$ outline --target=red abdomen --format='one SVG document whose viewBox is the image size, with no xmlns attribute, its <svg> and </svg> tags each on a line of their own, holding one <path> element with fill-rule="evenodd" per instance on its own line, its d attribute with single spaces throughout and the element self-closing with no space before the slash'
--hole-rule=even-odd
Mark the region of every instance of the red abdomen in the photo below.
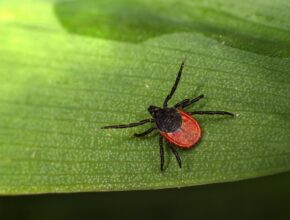
<svg viewBox="0 0 290 220">
<path fill-rule="evenodd" d="M 163 137 L 171 143 L 181 148 L 190 148 L 194 146 L 199 140 L 201 136 L 201 129 L 197 121 L 191 116 L 184 112 L 180 111 L 179 112 L 182 117 L 182 124 L 180 128 L 176 131 L 171 133 L 160 132 Z"/>
</svg>

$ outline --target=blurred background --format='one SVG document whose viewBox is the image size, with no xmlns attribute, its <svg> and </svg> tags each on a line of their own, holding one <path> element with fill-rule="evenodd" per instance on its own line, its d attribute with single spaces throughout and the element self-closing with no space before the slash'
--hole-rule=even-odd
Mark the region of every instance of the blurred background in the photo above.
<svg viewBox="0 0 290 220">
<path fill-rule="evenodd" d="M 55 185 L 71 186 L 75 183 L 84 182 L 93 187 L 103 183 L 104 177 L 98 174 L 108 167 L 109 173 L 115 168 L 126 169 L 119 164 L 109 167 L 112 158 L 120 159 L 117 147 L 121 148 L 117 139 L 105 144 L 116 146 L 110 154 L 106 154 L 106 146 L 97 145 L 104 137 L 96 133 L 95 116 L 98 105 L 107 106 L 113 102 L 110 91 L 100 97 L 95 88 L 106 91 L 106 84 L 120 83 L 114 92 L 121 95 L 122 87 L 129 83 L 130 91 L 142 85 L 139 96 L 127 101 L 130 111 L 139 113 L 143 109 L 137 106 L 153 100 L 151 96 L 142 95 L 151 93 L 142 80 L 158 90 L 165 83 L 160 79 L 148 80 L 158 66 L 163 74 L 169 73 L 167 63 L 173 63 L 187 52 L 192 58 L 192 78 L 197 90 L 203 88 L 211 98 L 218 94 L 224 98 L 207 102 L 214 106 L 219 105 L 256 112 L 265 111 L 266 118 L 261 114 L 247 114 L 240 123 L 247 128 L 249 135 L 245 141 L 243 132 L 239 133 L 238 145 L 232 146 L 232 126 L 219 133 L 227 135 L 220 154 L 210 154 L 214 144 L 208 146 L 206 155 L 199 164 L 191 160 L 194 175 L 203 168 L 213 167 L 222 172 L 212 162 L 221 156 L 225 162 L 220 165 L 225 170 L 220 174 L 238 177 L 245 173 L 264 175 L 264 171 L 289 170 L 289 122 L 289 97 L 290 35 L 289 1 L 246 1 L 185 1 L 183 5 L 176 1 L 162 1 L 149 5 L 150 1 L 82 0 L 77 1 L 55 0 L 13 0 L 0 0 L 0 82 L 7 81 L 7 85 L 0 84 L 3 97 L 0 114 L 2 126 L 0 161 L 0 186 L 12 187 L 8 192 L 21 192 L 25 186 L 40 187 L 36 190 L 53 190 Z M 235 182 L 214 184 L 177 189 L 138 191 L 0 196 L 0 220 L 18 219 L 25 220 L 126 219 L 271 219 L 290 220 L 290 172 L 271 176 Z M 141 150 L 141 144 L 126 144 L 122 134 L 118 134 L 124 146 L 131 150 L 133 159 L 143 158 L 152 163 L 150 158 L 156 158 L 153 153 Z M 83 139 L 50 134 L 54 132 L 83 132 Z M 225 140 L 212 132 L 218 125 L 211 124 L 207 128 L 213 141 Z M 73 181 L 67 183 L 65 178 L 56 179 L 57 174 L 68 174 L 74 175 Z M 191 84 L 184 84 L 181 91 L 186 97 L 186 92 L 194 90 Z M 127 75 L 133 80 L 137 72 L 141 78 L 135 82 L 118 76 Z M 93 158 L 91 166 L 83 165 L 82 158 Z M 237 95 L 236 102 L 227 98 L 229 90 Z M 214 82 L 230 82 L 225 87 L 216 87 Z M 260 118 L 264 120 L 262 126 L 252 124 Z M 146 66 L 146 60 L 156 61 L 154 65 Z M 41 132 L 25 133 L 25 128 Z M 256 141 L 256 149 L 246 143 Z M 68 111 L 69 107 L 82 110 L 81 114 L 75 110 Z M 75 167 L 64 164 L 71 160 Z M 129 103 L 137 103 L 135 111 Z M 157 180 L 162 179 L 148 169 Z M 131 114 L 122 116 L 125 122 L 128 118 Z M 53 111 L 50 107 L 64 107 Z M 114 175 L 106 180 L 114 182 Z M 267 161 L 258 160 L 268 155 Z M 240 173 L 236 173 L 236 167 L 241 167 Z M 37 106 L 45 105 L 41 112 Z M 32 119 L 49 116 L 38 121 Z M 134 167 L 127 164 L 129 172 Z M 231 165 L 235 165 L 229 172 L 227 168 Z M 88 179 L 81 179 L 84 172 Z M 33 173 L 43 178 L 34 178 Z M 207 88 L 202 84 L 208 80 Z M 90 174 L 97 180 L 91 181 Z M 43 182 L 49 186 L 43 189 Z M 139 173 L 129 173 L 133 177 Z M 162 63 L 156 63 L 161 57 Z M 98 120 L 106 117 L 102 114 Z M 250 126 L 256 133 L 250 132 Z M 114 100 L 122 100 L 116 96 Z M 9 128 L 14 132 L 7 132 Z M 79 146 L 93 146 L 87 148 Z M 144 180 L 140 174 L 139 179 Z"/>
<path fill-rule="evenodd" d="M 191 187 L 179 189 L 173 189 L 149 191 L 114 192 L 92 193 L 62 194 L 57 194 L 26 196 L 22 196 L 0 197 L 0 219 L 44 220 L 52 219 L 56 220 L 73 219 L 160 219 L 255 219 L 290 219 L 290 173 L 284 173 L 278 175 L 236 182 Z"/>
</svg>

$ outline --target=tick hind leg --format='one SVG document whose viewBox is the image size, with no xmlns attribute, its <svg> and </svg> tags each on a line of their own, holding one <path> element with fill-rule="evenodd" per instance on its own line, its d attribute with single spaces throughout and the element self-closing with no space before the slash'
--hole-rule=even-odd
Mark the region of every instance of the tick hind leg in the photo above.
<svg viewBox="0 0 290 220">
<path fill-rule="evenodd" d="M 156 127 L 152 127 L 147 130 L 141 133 L 135 133 L 134 136 L 137 137 L 143 137 L 149 134 L 156 129 Z"/>
<path fill-rule="evenodd" d="M 178 164 L 180 168 L 182 168 L 182 164 L 181 159 L 177 151 L 174 146 L 172 146 L 169 142 L 168 145 L 172 152 L 174 154 Z"/>
</svg>

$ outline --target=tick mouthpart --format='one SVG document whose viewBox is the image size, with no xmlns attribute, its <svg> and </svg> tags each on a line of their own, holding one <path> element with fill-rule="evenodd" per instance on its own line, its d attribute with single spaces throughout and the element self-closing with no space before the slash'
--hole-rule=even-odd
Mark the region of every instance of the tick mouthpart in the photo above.
<svg viewBox="0 0 290 220">
<path fill-rule="evenodd" d="M 156 113 L 157 112 L 162 108 L 159 107 L 150 105 L 148 108 L 148 111 L 153 117 Z"/>
</svg>

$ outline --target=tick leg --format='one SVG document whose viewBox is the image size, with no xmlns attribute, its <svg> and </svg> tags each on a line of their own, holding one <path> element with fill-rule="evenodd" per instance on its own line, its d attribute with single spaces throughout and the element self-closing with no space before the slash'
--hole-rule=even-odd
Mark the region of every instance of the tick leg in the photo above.
<svg viewBox="0 0 290 220">
<path fill-rule="evenodd" d="M 159 140 L 160 152 L 160 167 L 161 171 L 163 171 L 164 161 L 164 155 L 163 142 L 163 138 L 160 134 Z"/>
<path fill-rule="evenodd" d="M 182 168 L 182 163 L 179 155 L 177 151 L 174 146 L 172 146 L 169 142 L 169 145 L 168 143 L 169 147 L 174 155 L 175 155 L 177 161 L 180 168 Z"/>
<path fill-rule="evenodd" d="M 174 93 L 177 87 L 181 77 L 182 71 L 184 66 L 185 60 L 181 63 L 179 70 L 174 84 L 170 92 L 166 98 L 165 99 L 163 105 L 164 108 L 167 107 L 167 104 L 169 100 L 170 100 Z"/>
<path fill-rule="evenodd" d="M 197 114 L 204 115 L 204 114 L 207 115 L 227 115 L 234 116 L 234 114 L 229 112 L 223 111 L 196 111 L 192 112 L 186 112 L 191 115 Z"/>
<path fill-rule="evenodd" d="M 152 127 L 150 128 L 144 132 L 140 133 L 135 133 L 134 136 L 137 137 L 141 137 L 145 136 L 150 133 L 156 129 L 155 127 Z"/>
<path fill-rule="evenodd" d="M 186 99 L 182 100 L 182 101 L 177 103 L 177 104 L 174 105 L 175 108 L 180 108 L 178 107 L 184 108 L 182 106 L 188 103 L 189 101 L 190 103 L 190 99 Z"/>
<path fill-rule="evenodd" d="M 178 108 L 185 108 L 198 101 L 204 97 L 203 93 L 202 95 L 199 96 L 191 100 L 187 99 L 184 100 L 178 103 L 173 107 Z"/>
<path fill-rule="evenodd" d="M 126 124 L 118 125 L 104 126 L 100 128 L 102 129 L 111 129 L 126 128 L 134 127 L 142 125 L 149 122 L 154 122 L 154 120 L 152 119 L 147 119 L 143 120 L 140 120 L 142 121 Z"/>
<path fill-rule="evenodd" d="M 204 97 L 203 93 L 202 95 L 199 96 L 193 99 L 188 102 L 183 104 L 182 108 L 185 108 L 198 101 Z"/>
</svg>

